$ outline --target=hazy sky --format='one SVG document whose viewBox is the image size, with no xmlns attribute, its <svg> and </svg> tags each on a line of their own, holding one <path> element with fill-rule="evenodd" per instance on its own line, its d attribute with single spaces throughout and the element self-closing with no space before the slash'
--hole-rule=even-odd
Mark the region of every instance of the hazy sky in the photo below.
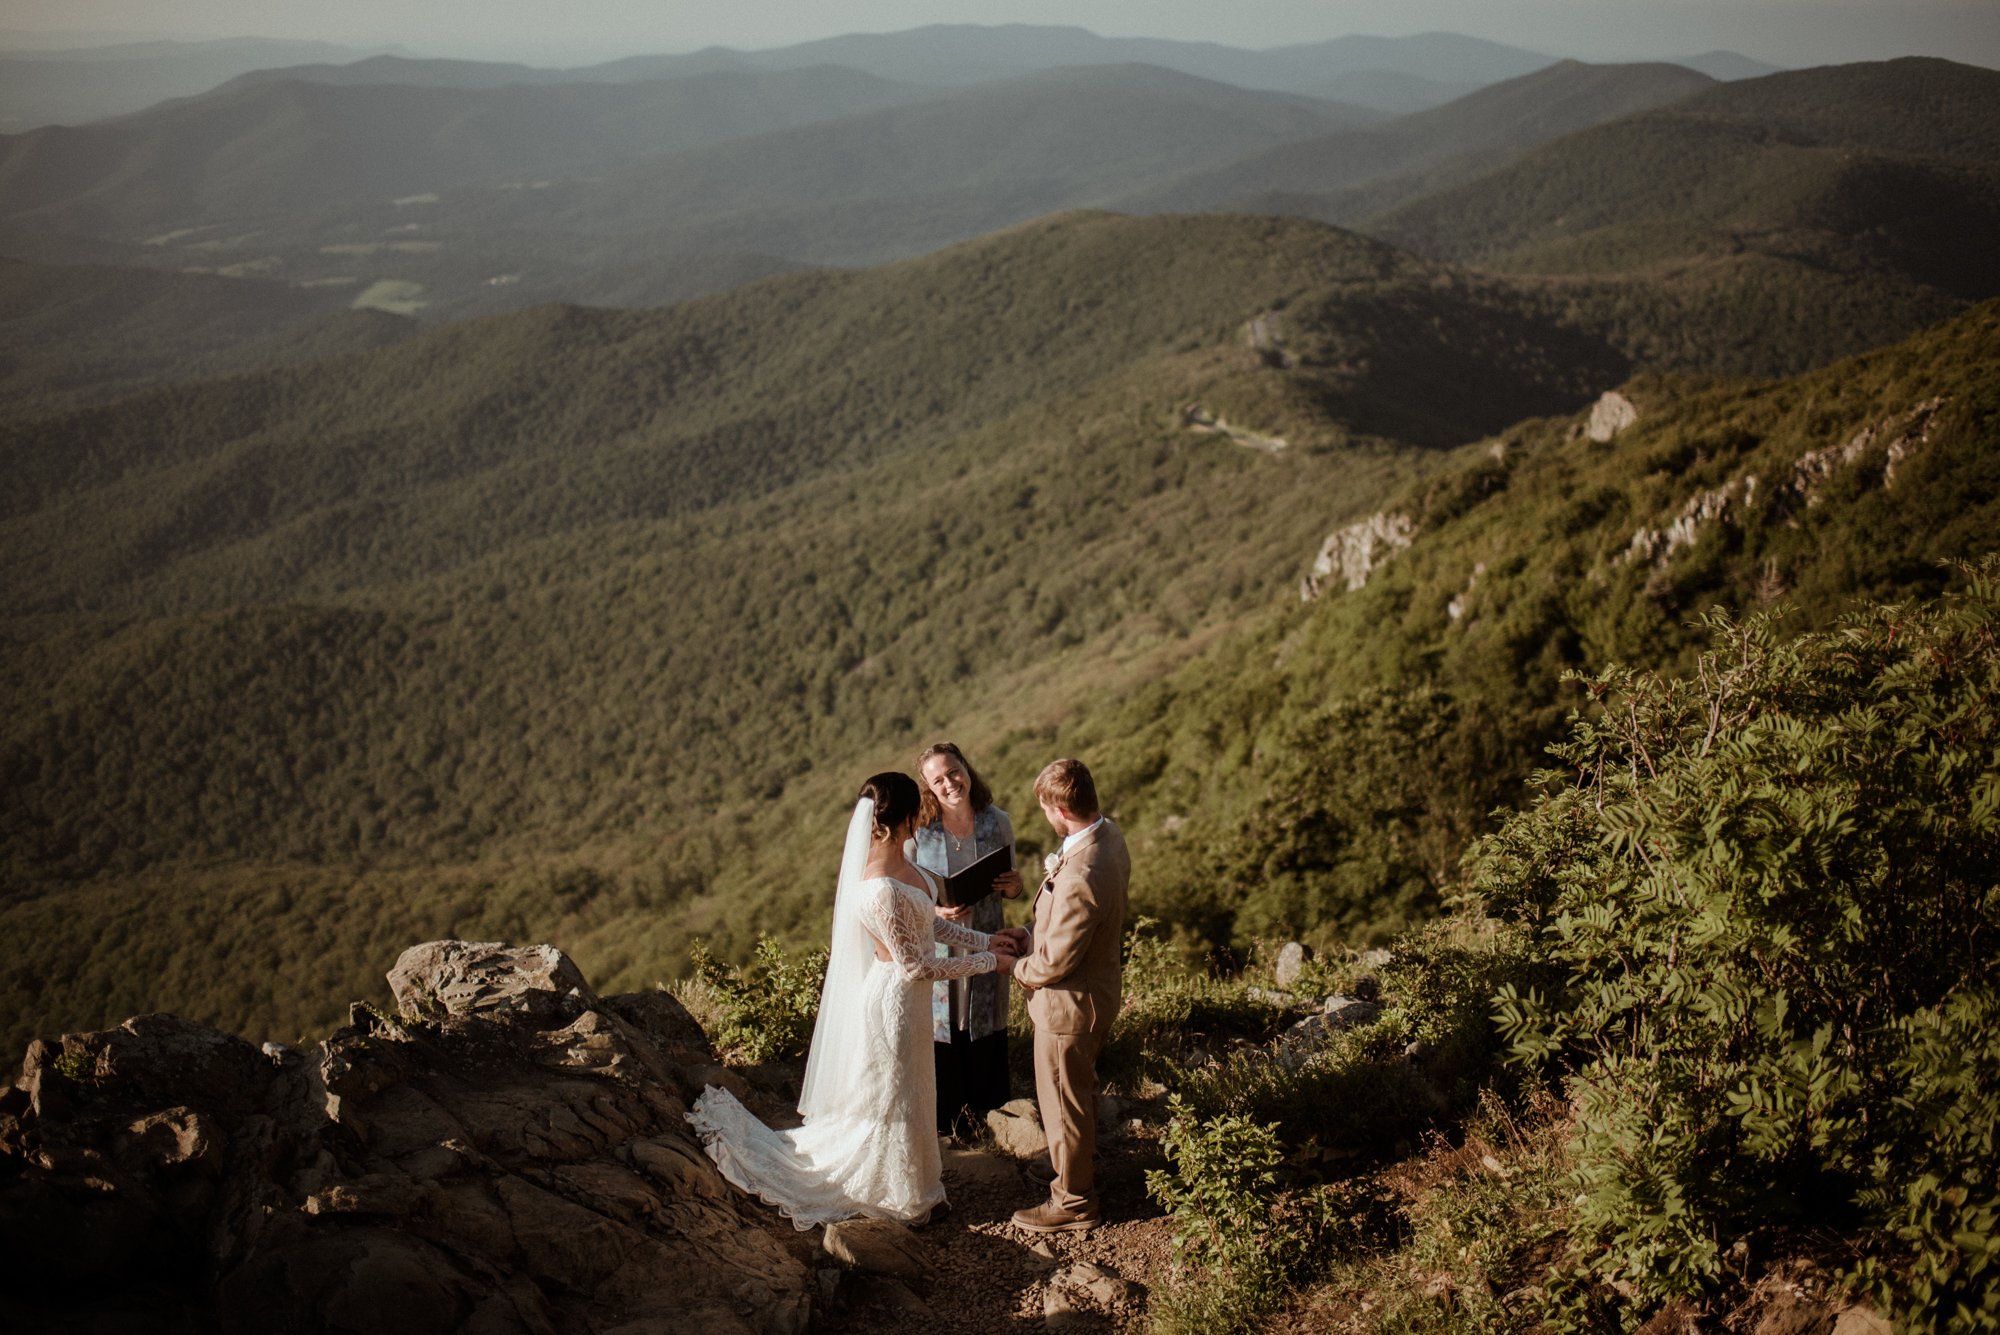
<svg viewBox="0 0 2000 1335">
<path fill-rule="evenodd" d="M 500 57 L 566 63 L 643 52 L 684 51 L 715 44 L 757 49 L 854 31 L 892 31 L 936 22 L 1074 24 L 1110 36 L 1153 36 L 1257 48 L 1363 33 L 1393 35 L 1442 30 L 1474 34 L 1554 54 L 1601 60 L 1686 55 L 1723 47 L 1788 66 L 1932 53 L 2000 68 L 2000 0 L 1227 0 L 811 0 L 0 0 L 0 28 L 145 33 L 157 35 L 315 38 L 356 45 L 401 44 L 424 54 Z"/>
</svg>

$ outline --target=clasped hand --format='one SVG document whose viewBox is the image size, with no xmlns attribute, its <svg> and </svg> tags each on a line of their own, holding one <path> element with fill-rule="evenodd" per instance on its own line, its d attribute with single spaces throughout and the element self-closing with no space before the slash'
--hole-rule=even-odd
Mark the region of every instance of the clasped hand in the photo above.
<svg viewBox="0 0 2000 1335">
<path fill-rule="evenodd" d="M 997 953 L 1004 952 L 1017 956 L 1026 952 L 1029 948 L 1030 934 L 1028 928 L 1016 926 L 1001 929 L 990 935 L 990 948 Z"/>
</svg>

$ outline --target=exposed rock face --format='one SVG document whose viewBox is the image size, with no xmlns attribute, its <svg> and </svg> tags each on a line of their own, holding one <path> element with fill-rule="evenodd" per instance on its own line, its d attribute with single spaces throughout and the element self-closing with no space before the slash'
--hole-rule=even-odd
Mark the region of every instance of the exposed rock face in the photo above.
<svg viewBox="0 0 2000 1335">
<path fill-rule="evenodd" d="M 1350 591 L 1363 588 L 1372 574 L 1395 552 L 1408 548 L 1415 537 L 1415 525 L 1408 516 L 1382 512 L 1331 534 L 1324 542 L 1300 588 L 1301 601 L 1310 602 L 1318 598 L 1323 590 L 1336 581 Z"/>
<path fill-rule="evenodd" d="M 1759 482 L 1755 475 L 1745 475 L 1721 487 L 1700 492 L 1686 502 L 1680 512 L 1662 529 L 1642 527 L 1635 532 L 1620 560 L 1624 562 L 1646 562 L 1662 566 L 1680 547 L 1693 545 L 1703 528 L 1718 522 L 1735 520 L 1740 510 L 1754 503 Z"/>
<path fill-rule="evenodd" d="M 1739 524 L 1754 506 L 1767 515 L 1780 518 L 1817 505 L 1826 483 L 1844 469 L 1863 466 L 1878 470 L 1881 487 L 1893 488 L 1898 467 L 1929 441 L 1935 417 L 1950 400 L 1939 395 L 1859 429 L 1846 440 L 1804 453 L 1759 501 L 1759 477 L 1748 473 L 1692 496 L 1663 528 L 1639 527 L 1617 562 L 1664 566 L 1677 549 L 1694 544 L 1703 529 L 1717 523 Z"/>
<path fill-rule="evenodd" d="M 1798 460 L 1783 494 L 1786 499 L 1800 500 L 1808 509 L 1816 505 L 1825 482 L 1840 469 L 1857 464 L 1872 452 L 1879 452 L 1882 486 L 1892 488 L 1898 466 L 1928 440 L 1933 420 L 1948 399 L 1938 395 L 1917 404 L 1906 412 L 1896 414 L 1858 430 L 1847 441 L 1809 452 Z"/>
<path fill-rule="evenodd" d="M 1607 443 L 1639 420 L 1639 411 L 1632 401 L 1615 391 L 1607 391 L 1594 403 L 1584 432 L 1592 442 Z"/>
<path fill-rule="evenodd" d="M 440 942 L 407 951 L 393 975 L 404 1018 L 383 1017 L 363 1006 L 313 1053 L 265 1053 L 241 1040 L 171 1016 L 141 1016 L 114 1030 L 31 1044 L 19 1083 L 0 1098 L 0 1254 L 22 1271 L 9 1295 L 45 1295 L 66 1314 L 144 1313 L 92 1328 L 359 1332 L 796 1332 L 809 1323 L 811 1272 L 786 1235 L 740 1205 L 691 1136 L 682 1113 L 714 1057 L 695 1022 L 664 992 L 599 999 L 560 951 Z M 0 1313 L 34 1322 L 55 1311 L 30 1308 Z"/>
</svg>

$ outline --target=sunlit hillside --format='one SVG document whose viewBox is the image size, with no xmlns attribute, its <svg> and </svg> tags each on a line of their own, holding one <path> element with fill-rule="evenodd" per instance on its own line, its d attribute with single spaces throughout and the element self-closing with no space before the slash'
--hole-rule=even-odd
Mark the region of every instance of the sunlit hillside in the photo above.
<svg viewBox="0 0 2000 1335">
<path fill-rule="evenodd" d="M 552 308 L 448 328 L 392 349 L 150 393 L 8 428 L 7 627 L 10 912 L 64 960 L 15 1004 L 26 1029 L 73 1009 L 169 1004 L 255 1028 L 304 1023 L 327 998 L 367 990 L 381 940 L 453 932 L 564 937 L 601 975 L 643 981 L 675 972 L 694 932 L 739 950 L 753 928 L 809 934 L 824 911 L 825 828 L 861 772 L 906 760 L 942 730 L 1024 768 L 1073 721 L 1212 648 L 1237 620 L 1286 598 L 1323 536 L 1433 466 L 1444 449 L 1530 414 L 1573 410 L 1626 371 L 1588 332 L 1558 327 L 1502 286 L 1469 282 L 1363 239 L 1299 221 L 1059 218 L 880 272 L 779 280 L 688 306 L 640 314 Z M 218 972 L 255 991 L 303 966 L 325 983 L 224 1001 L 205 991 Z M 135 972 L 98 929 L 148 945 L 158 967 Z"/>
</svg>

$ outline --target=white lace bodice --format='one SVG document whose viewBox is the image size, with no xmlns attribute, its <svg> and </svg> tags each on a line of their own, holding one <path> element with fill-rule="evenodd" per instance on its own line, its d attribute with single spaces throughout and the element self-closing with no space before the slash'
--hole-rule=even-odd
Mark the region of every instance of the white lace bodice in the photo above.
<svg viewBox="0 0 2000 1335">
<path fill-rule="evenodd" d="M 920 888 L 886 876 L 864 882 L 863 924 L 872 937 L 891 953 L 891 961 L 908 981 L 952 979 L 994 971 L 997 961 L 989 949 L 990 936 L 939 918 L 929 895 Z M 937 943 L 966 947 L 975 953 L 957 956 L 937 956 L 934 947 Z"/>
</svg>

